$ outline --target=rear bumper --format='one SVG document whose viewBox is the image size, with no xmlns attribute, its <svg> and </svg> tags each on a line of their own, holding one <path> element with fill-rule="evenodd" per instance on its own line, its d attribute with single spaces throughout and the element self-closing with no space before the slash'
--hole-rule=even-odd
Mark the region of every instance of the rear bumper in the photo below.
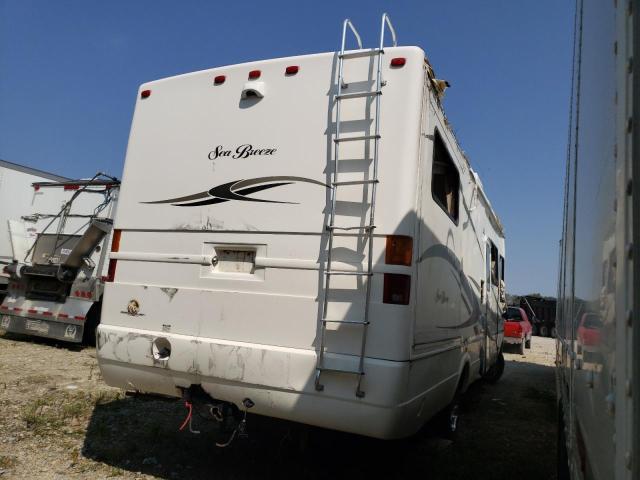
<svg viewBox="0 0 640 480">
<path fill-rule="evenodd" d="M 78 343 L 82 341 L 84 326 L 83 322 L 64 322 L 40 318 L 35 318 L 3 314 L 0 317 L 0 331 L 4 331 L 56 339 L 68 342 Z"/>
<path fill-rule="evenodd" d="M 315 388 L 316 351 L 228 341 L 103 325 L 98 328 L 97 355 L 104 380 L 110 385 L 129 390 L 175 396 L 181 396 L 181 389 L 197 383 L 215 399 L 234 403 L 239 406 L 245 397 L 254 401 L 253 413 L 379 438 L 398 438 L 410 435 L 419 429 L 422 423 L 420 411 L 426 399 L 421 395 L 406 401 L 411 363 L 370 359 L 365 360 L 365 375 L 362 385 L 366 397 L 356 398 L 355 391 L 357 379 L 355 375 L 324 372 L 320 380 L 325 389 L 319 393 Z M 326 354 L 327 367 L 357 369 L 357 357 Z M 171 352 L 168 359 L 162 359 L 154 345 L 162 337 L 161 346 L 170 343 Z"/>
<path fill-rule="evenodd" d="M 503 340 L 504 343 L 509 344 L 519 344 L 524 342 L 525 341 L 524 337 L 513 337 L 505 336 Z"/>
</svg>

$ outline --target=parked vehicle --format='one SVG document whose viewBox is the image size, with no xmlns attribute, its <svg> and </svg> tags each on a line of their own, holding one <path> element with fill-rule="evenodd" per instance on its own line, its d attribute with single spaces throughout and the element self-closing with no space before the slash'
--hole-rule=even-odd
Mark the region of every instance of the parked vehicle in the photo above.
<svg viewBox="0 0 640 480">
<path fill-rule="evenodd" d="M 108 246 L 119 180 L 100 174 L 89 180 L 76 180 L 35 182 L 29 188 L 35 192 L 33 204 L 27 212 L 9 222 L 12 248 L 12 262 L 3 268 L 9 279 L 7 294 L 0 306 L 0 330 L 58 339 L 63 341 L 95 343 L 95 328 L 100 320 L 100 310 L 104 281 L 108 273 Z"/>
<path fill-rule="evenodd" d="M 10 221 L 18 218 L 29 211 L 39 194 L 31 187 L 32 183 L 42 181 L 64 181 L 69 180 L 64 177 L 2 160 L 0 160 L 0 303 L 6 294 L 9 281 L 8 275 L 2 272 L 4 266 L 10 264 L 13 260 L 13 250 L 10 229 Z M 32 235 L 33 231 L 28 231 L 27 235 Z"/>
<path fill-rule="evenodd" d="M 524 309 L 510 306 L 503 315 L 504 321 L 504 343 L 512 345 L 517 345 L 519 350 L 520 354 L 525 355 L 525 348 L 531 348 L 532 334 L 532 326 Z"/>
<path fill-rule="evenodd" d="M 397 47 L 388 17 L 384 16 L 379 48 L 363 50 L 352 23 L 344 21 L 342 51 L 253 62 L 207 70 L 151 82 L 140 86 L 126 159 L 111 258 L 115 277 L 106 287 L 98 336 L 98 360 L 105 382 L 123 389 L 182 397 L 190 404 L 206 401 L 218 420 L 240 410 L 380 438 L 398 438 L 413 434 L 436 413 L 446 408 L 452 429 L 456 424 L 455 398 L 482 375 L 496 381 L 505 365 L 501 352 L 503 333 L 498 291 L 505 252 L 503 228 L 453 134 L 440 103 L 444 84 L 436 79 L 423 51 L 416 47 Z M 349 31 L 356 33 L 358 50 L 344 49 Z M 383 48 L 386 27 L 392 32 L 393 46 Z"/>
<path fill-rule="evenodd" d="M 578 0 L 576 7 L 573 86 L 565 183 L 563 227 L 560 249 L 557 326 L 557 375 L 559 415 L 559 479 L 602 480 L 637 480 L 640 476 L 640 268 L 640 196 L 638 188 L 640 177 L 640 143 L 639 130 L 640 100 L 639 23 L 640 1 L 604 2 Z"/>
<path fill-rule="evenodd" d="M 552 297 L 544 297 L 537 295 L 525 295 L 520 298 L 520 308 L 523 308 L 527 313 L 533 329 L 533 334 L 545 337 L 556 337 L 557 331 L 555 323 L 556 319 L 556 299 Z"/>
</svg>

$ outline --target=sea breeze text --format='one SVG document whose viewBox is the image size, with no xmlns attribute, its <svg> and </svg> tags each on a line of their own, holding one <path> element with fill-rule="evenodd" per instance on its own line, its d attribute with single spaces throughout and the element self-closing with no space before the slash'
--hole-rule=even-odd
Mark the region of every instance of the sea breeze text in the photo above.
<svg viewBox="0 0 640 480">
<path fill-rule="evenodd" d="M 251 144 L 245 144 L 237 147 L 233 153 L 232 150 L 226 150 L 222 145 L 218 145 L 215 149 L 209 152 L 208 157 L 210 160 L 214 160 L 220 157 L 230 157 L 236 159 L 241 159 L 253 156 L 272 155 L 278 150 L 274 148 L 255 148 L 255 150 Z"/>
</svg>

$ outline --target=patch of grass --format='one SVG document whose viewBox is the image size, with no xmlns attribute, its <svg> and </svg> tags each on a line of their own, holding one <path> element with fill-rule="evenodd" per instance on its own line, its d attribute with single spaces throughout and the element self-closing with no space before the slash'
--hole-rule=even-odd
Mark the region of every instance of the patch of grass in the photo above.
<svg viewBox="0 0 640 480">
<path fill-rule="evenodd" d="M 57 431 L 71 419 L 81 419 L 90 415 L 96 405 L 101 405 L 118 399 L 121 395 L 119 391 L 111 391 L 103 390 L 95 393 L 57 391 L 49 393 L 35 399 L 23 408 L 21 415 L 27 426 L 37 434 L 42 435 Z"/>
<path fill-rule="evenodd" d="M 33 375 L 30 375 L 21 380 L 25 383 L 33 385 L 40 385 L 45 384 L 49 382 L 51 378 L 49 376 L 42 374 L 37 374 Z"/>
<path fill-rule="evenodd" d="M 17 465 L 17 461 L 15 457 L 0 455 L 0 468 L 5 469 L 7 469 L 16 465 Z"/>
<path fill-rule="evenodd" d="M 116 477 L 121 476 L 125 473 L 124 472 L 122 469 L 115 467 L 111 467 L 111 468 L 107 474 L 107 477 Z"/>
</svg>

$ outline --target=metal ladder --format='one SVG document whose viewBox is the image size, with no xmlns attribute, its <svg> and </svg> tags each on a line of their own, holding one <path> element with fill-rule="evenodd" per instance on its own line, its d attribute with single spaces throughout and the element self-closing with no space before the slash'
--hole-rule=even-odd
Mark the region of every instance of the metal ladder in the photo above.
<svg viewBox="0 0 640 480">
<path fill-rule="evenodd" d="M 341 48 L 339 56 L 337 93 L 335 97 L 336 105 L 336 130 L 334 140 L 334 152 L 331 195 L 331 205 L 329 223 L 325 226 L 328 233 L 327 260 L 324 275 L 324 286 L 322 303 L 321 330 L 320 343 L 317 358 L 315 380 L 315 389 L 321 391 L 325 388 L 320 382 L 321 372 L 330 372 L 357 375 L 356 397 L 362 398 L 365 394 L 361 388 L 362 378 L 364 374 L 364 360 L 370 303 L 373 253 L 372 239 L 374 229 L 376 192 L 378 181 L 378 157 L 380 136 L 380 107 L 383 82 L 381 69 L 384 50 L 384 36 L 387 25 L 392 36 L 393 46 L 397 46 L 396 33 L 386 12 L 382 17 L 379 48 L 363 50 L 360 36 L 350 20 L 346 19 L 343 24 Z M 332 320 L 327 318 L 327 309 L 331 275 L 346 275 L 366 277 L 366 291 L 364 320 Z M 358 370 L 329 368 L 324 365 L 325 333 L 328 323 L 341 324 L 348 324 L 362 328 Z M 335 224 L 337 191 L 339 187 L 349 185 L 371 185 L 371 199 L 368 225 L 347 227 L 340 227 Z M 349 231 L 362 231 L 368 244 L 367 270 L 362 272 L 337 271 L 332 269 L 332 255 L 334 235 L 336 230 Z M 339 181 L 338 174 L 340 143 L 350 141 L 369 141 L 374 140 L 373 161 L 373 178 L 369 180 Z M 341 101 L 364 97 L 375 97 L 375 131 L 373 135 L 342 137 L 340 128 L 341 116 Z M 342 94 L 344 65 L 345 60 L 364 57 L 377 57 L 377 71 L 374 91 L 369 91 Z M 357 41 L 359 50 L 345 52 L 347 28 L 351 30 Z"/>
</svg>

